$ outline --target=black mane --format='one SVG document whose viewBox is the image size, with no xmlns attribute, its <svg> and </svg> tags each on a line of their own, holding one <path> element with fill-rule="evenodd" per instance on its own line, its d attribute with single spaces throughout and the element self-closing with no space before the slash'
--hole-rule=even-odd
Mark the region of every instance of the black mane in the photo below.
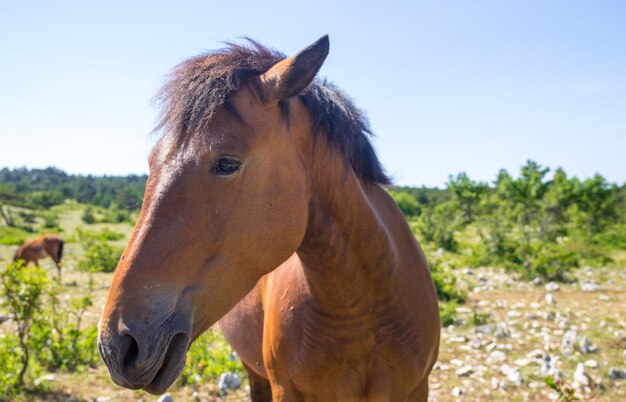
<svg viewBox="0 0 626 402">
<path fill-rule="evenodd" d="M 275 64 L 286 58 L 282 53 L 267 48 L 249 39 L 247 45 L 229 44 L 223 49 L 207 53 L 188 59 L 174 68 L 168 80 L 158 93 L 155 99 L 162 107 L 155 131 L 171 131 L 182 140 L 188 133 L 204 129 L 220 106 L 230 108 L 229 95 L 238 90 L 249 78 L 262 74 Z M 373 135 L 368 120 L 364 113 L 356 107 L 348 96 L 332 84 L 324 80 L 317 79 L 298 96 L 309 110 L 315 134 L 325 134 L 330 145 L 343 154 L 354 170 L 364 181 L 387 185 L 390 181 L 379 161 L 369 139 Z"/>
</svg>

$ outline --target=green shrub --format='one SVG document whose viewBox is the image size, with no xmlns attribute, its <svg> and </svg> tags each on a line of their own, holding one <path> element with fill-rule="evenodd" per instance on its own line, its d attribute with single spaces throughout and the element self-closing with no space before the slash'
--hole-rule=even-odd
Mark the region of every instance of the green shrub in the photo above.
<svg viewBox="0 0 626 402">
<path fill-rule="evenodd" d="M 63 204 L 64 198 L 60 192 L 54 191 L 34 191 L 27 197 L 31 205 L 41 208 L 49 208 L 56 205 Z"/>
<path fill-rule="evenodd" d="M 45 211 L 41 213 L 41 216 L 43 220 L 43 228 L 48 229 L 58 229 L 59 227 L 59 215 L 52 211 Z"/>
<path fill-rule="evenodd" d="M 0 362 L 2 362 L 0 369 L 0 400 L 4 401 L 12 400 L 12 396 L 18 393 L 21 386 L 18 383 L 18 375 L 23 365 L 23 353 L 20 344 L 19 336 L 3 334 L 0 337 Z"/>
<path fill-rule="evenodd" d="M 33 266 L 26 267 L 19 261 L 5 267 L 0 273 L 2 284 L 1 292 L 2 300 L 2 306 L 6 307 L 12 316 L 16 326 L 17 336 L 19 347 L 20 364 L 20 369 L 13 382 L 9 385 L 20 388 L 24 385 L 24 376 L 28 368 L 31 357 L 31 349 L 30 345 L 31 335 L 31 326 L 41 319 L 42 309 L 41 299 L 50 283 L 44 270 L 39 267 Z"/>
<path fill-rule="evenodd" d="M 449 251 L 456 251 L 458 245 L 454 235 L 454 231 L 457 226 L 455 214 L 451 204 L 442 204 L 433 209 L 428 209 L 424 210 L 417 223 L 417 228 L 421 236 L 420 240 L 434 243 L 435 245 Z"/>
<path fill-rule="evenodd" d="M 49 308 L 44 319 L 38 325 L 33 328 L 33 339 L 39 354 L 39 363 L 43 365 L 49 370 L 65 369 L 72 372 L 83 365 L 94 366 L 98 360 L 97 349 L 97 328 L 94 324 L 83 329 L 83 318 L 88 308 L 93 304 L 92 297 L 94 282 L 90 279 L 88 285 L 88 294 L 80 298 L 59 298 L 61 289 L 58 287 L 49 293 Z"/>
<path fill-rule="evenodd" d="M 119 209 L 115 203 L 112 206 L 105 210 L 102 218 L 100 222 L 107 223 L 118 223 L 131 222 L 131 216 L 128 210 Z"/>
<path fill-rule="evenodd" d="M 509 257 L 505 262 L 505 268 L 516 272 L 526 279 L 532 279 L 538 277 L 555 281 L 569 281 L 568 273 L 574 268 L 579 267 L 581 258 L 580 253 L 566 246 L 553 243 L 546 243 L 537 242 L 533 243 L 519 243 L 514 254 Z"/>
<path fill-rule="evenodd" d="M 433 259 L 430 263 L 430 267 L 431 275 L 433 279 L 439 300 L 444 301 L 452 301 L 460 303 L 464 302 L 467 295 L 465 290 L 459 288 L 456 283 L 457 279 L 453 272 L 448 268 L 446 268 L 438 259 Z"/>
<path fill-rule="evenodd" d="M 113 272 L 123 252 L 123 248 L 121 247 L 111 245 L 105 242 L 97 241 L 95 242 L 91 242 L 87 249 L 83 260 L 79 261 L 78 268 L 85 271 Z"/>
<path fill-rule="evenodd" d="M 457 321 L 456 308 L 457 304 L 454 300 L 449 302 L 439 302 L 439 311 L 440 315 L 441 325 L 445 327 L 446 326 L 454 325 Z"/>
<path fill-rule="evenodd" d="M 88 206 L 83 212 L 81 216 L 82 221 L 87 224 L 93 224 L 97 222 L 94 213 L 92 206 Z"/>
<path fill-rule="evenodd" d="M 534 252 L 531 269 L 534 276 L 540 276 L 550 280 L 555 280 L 564 281 L 568 280 L 567 275 L 572 269 L 579 267 L 580 259 L 580 254 L 574 250 L 552 243 L 546 243 L 538 246 Z"/>
<path fill-rule="evenodd" d="M 406 217 L 411 217 L 418 216 L 421 211 L 420 205 L 414 197 L 409 194 L 405 192 L 394 190 L 389 190 L 389 193 L 405 216 Z"/>
<path fill-rule="evenodd" d="M 180 385 L 184 386 L 188 384 L 201 383 L 218 379 L 221 373 L 227 371 L 241 375 L 244 373 L 241 363 L 230 346 L 219 331 L 214 329 L 210 329 L 198 338 L 191 346 L 188 353 L 186 365 L 178 380 Z"/>
</svg>

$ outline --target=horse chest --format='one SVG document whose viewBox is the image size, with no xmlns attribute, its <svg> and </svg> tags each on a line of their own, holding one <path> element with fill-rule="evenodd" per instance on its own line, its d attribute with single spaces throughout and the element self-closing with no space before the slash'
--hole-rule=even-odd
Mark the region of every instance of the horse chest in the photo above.
<svg viewBox="0 0 626 402">
<path fill-rule="evenodd" d="M 300 312 L 293 308 L 294 319 L 287 318 L 287 325 L 282 328 L 280 339 L 275 345 L 277 354 L 273 355 L 270 371 L 284 371 L 274 374 L 293 383 L 296 389 L 311 400 L 340 401 L 401 401 L 405 399 L 406 392 L 414 387 L 419 375 L 414 369 L 416 365 L 406 340 L 385 332 L 385 328 L 369 327 L 364 317 L 354 319 L 334 320 L 312 319 L 308 322 L 296 319 Z"/>
</svg>

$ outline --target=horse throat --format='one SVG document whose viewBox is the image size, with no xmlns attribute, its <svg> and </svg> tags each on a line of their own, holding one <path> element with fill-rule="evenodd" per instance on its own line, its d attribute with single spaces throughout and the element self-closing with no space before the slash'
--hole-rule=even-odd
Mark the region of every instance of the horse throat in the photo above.
<svg viewBox="0 0 626 402">
<path fill-rule="evenodd" d="M 297 253 L 303 265 L 307 283 L 312 296 L 320 310 L 337 317 L 359 316 L 370 313 L 373 305 L 379 302 L 380 295 L 391 295 L 395 293 L 384 288 L 393 286 L 394 274 L 394 253 L 390 236 L 380 215 L 370 201 L 371 194 L 377 191 L 384 191 L 375 184 L 363 183 L 350 168 L 339 174 L 328 174 L 312 193 L 317 195 L 311 199 L 308 225 L 304 240 Z"/>
</svg>

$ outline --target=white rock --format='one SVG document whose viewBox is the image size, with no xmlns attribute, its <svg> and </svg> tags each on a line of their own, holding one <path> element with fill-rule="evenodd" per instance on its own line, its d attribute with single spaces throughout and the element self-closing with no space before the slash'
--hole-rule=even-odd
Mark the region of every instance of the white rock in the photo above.
<svg viewBox="0 0 626 402">
<path fill-rule="evenodd" d="M 522 313 L 518 311 L 513 310 L 508 312 L 507 313 L 507 317 L 512 318 L 518 318 L 522 317 L 523 314 Z"/>
<path fill-rule="evenodd" d="M 547 293 L 545 297 L 545 300 L 548 305 L 554 305 L 556 304 L 555 299 L 552 293 Z"/>
<path fill-rule="evenodd" d="M 617 368 L 611 368 L 609 372 L 609 377 L 614 380 L 619 379 L 626 379 L 626 370 Z"/>
<path fill-rule="evenodd" d="M 590 384 L 590 380 L 586 373 L 585 374 L 584 364 L 579 362 L 573 376 L 574 381 L 583 386 L 589 386 Z"/>
<path fill-rule="evenodd" d="M 241 381 L 239 375 L 229 372 L 225 372 L 220 375 L 218 383 L 218 387 L 222 396 L 226 395 L 229 389 L 236 390 L 241 386 Z"/>
<path fill-rule="evenodd" d="M 577 331 L 575 330 L 570 330 L 565 333 L 565 334 L 561 343 L 561 348 L 562 352 L 569 356 L 569 355 L 573 354 L 577 336 Z"/>
<path fill-rule="evenodd" d="M 493 342 L 489 344 L 488 344 L 485 349 L 487 352 L 491 352 L 493 350 L 497 347 L 497 343 Z"/>
<path fill-rule="evenodd" d="M 596 351 L 597 347 L 593 345 L 590 341 L 587 336 L 584 336 L 580 339 L 579 344 L 579 348 L 582 354 L 585 355 Z"/>
<path fill-rule="evenodd" d="M 173 398 L 172 397 L 169 393 L 165 393 L 158 398 L 157 402 L 173 402 Z"/>
<path fill-rule="evenodd" d="M 483 325 L 475 328 L 475 332 L 483 334 L 489 334 L 493 333 L 494 329 L 495 328 L 491 325 L 487 324 L 488 325 Z"/>
<path fill-rule="evenodd" d="M 463 389 L 460 387 L 454 387 L 452 391 L 452 395 L 455 397 L 459 397 L 465 393 Z"/>
<path fill-rule="evenodd" d="M 549 292 L 558 291 L 560 288 L 558 284 L 554 282 L 549 282 L 549 283 L 545 285 L 545 289 Z"/>
<path fill-rule="evenodd" d="M 543 357 L 544 353 L 545 352 L 541 349 L 535 349 L 527 354 L 526 357 L 529 358 L 535 358 L 535 359 Z"/>
<path fill-rule="evenodd" d="M 540 370 L 540 375 L 543 379 L 544 378 L 548 377 L 554 374 L 555 370 L 555 363 L 554 359 L 551 355 L 547 354 L 545 354 L 542 360 L 542 364 Z"/>
<path fill-rule="evenodd" d="M 451 343 L 463 343 L 467 342 L 467 338 L 463 336 L 454 336 L 456 337 L 451 337 L 447 340 Z"/>
<path fill-rule="evenodd" d="M 500 339 L 509 337 L 511 335 L 511 331 L 507 328 L 506 324 L 502 323 L 497 323 L 496 325 L 495 332 L 495 336 Z M 511 313 L 513 312 L 508 312 Z"/>
<path fill-rule="evenodd" d="M 496 351 L 491 352 L 488 359 L 492 362 L 501 362 L 505 360 L 506 358 L 506 354 L 503 352 L 498 350 L 494 350 Z"/>
<path fill-rule="evenodd" d="M 467 366 L 462 367 L 456 371 L 457 376 L 461 377 L 465 377 L 468 376 L 474 372 L 474 368 L 470 365 L 465 365 Z"/>
<path fill-rule="evenodd" d="M 493 389 L 497 389 L 499 386 L 499 381 L 497 377 L 492 377 L 490 381 Z"/>
<path fill-rule="evenodd" d="M 464 365 L 464 362 L 462 360 L 458 359 L 451 359 L 450 362 L 453 365 L 457 367 L 460 367 Z"/>
<path fill-rule="evenodd" d="M 587 368 L 588 367 L 596 369 L 599 367 L 599 363 L 595 360 L 591 359 L 586 361 L 585 360 L 584 364 Z"/>
<path fill-rule="evenodd" d="M 513 368 L 507 375 L 507 380 L 513 384 L 514 385 L 518 387 L 522 385 L 523 381 L 521 374 L 517 368 Z"/>
<path fill-rule="evenodd" d="M 597 284 L 594 282 L 585 282 L 580 285 L 581 290 L 585 292 L 590 292 L 597 291 L 599 288 L 598 284 Z"/>
<path fill-rule="evenodd" d="M 515 369 L 507 364 L 503 364 L 505 365 L 500 366 L 499 370 L 502 375 L 508 375 L 510 371 Z"/>
</svg>

